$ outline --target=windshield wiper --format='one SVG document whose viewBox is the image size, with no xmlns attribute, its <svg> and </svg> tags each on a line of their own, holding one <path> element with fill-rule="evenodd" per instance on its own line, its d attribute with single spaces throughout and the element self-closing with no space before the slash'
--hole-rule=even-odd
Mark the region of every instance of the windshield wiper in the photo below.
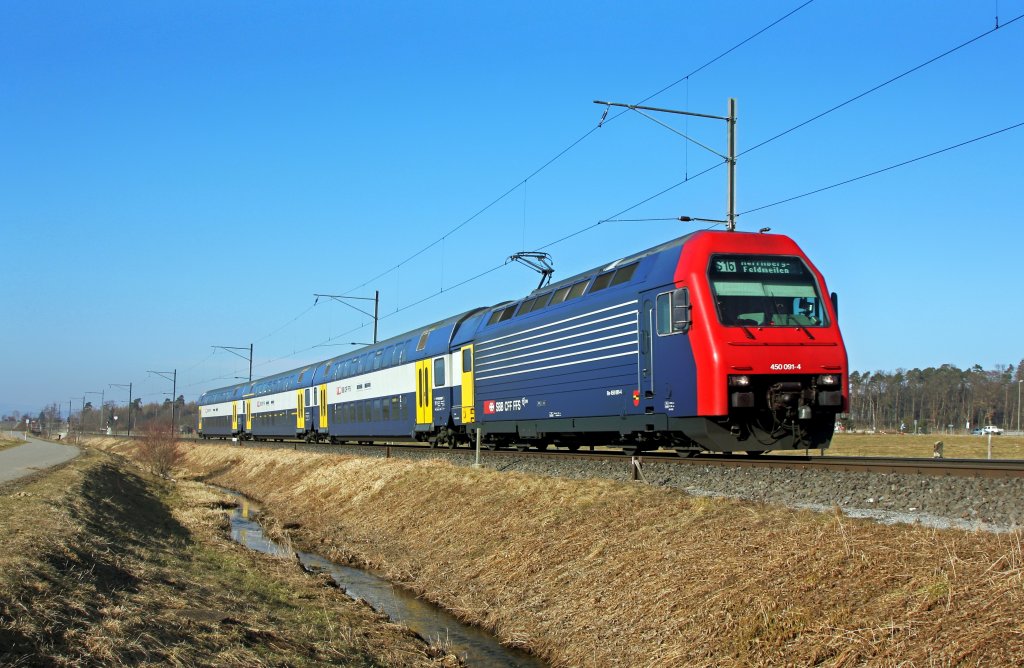
<svg viewBox="0 0 1024 668">
<path fill-rule="evenodd" d="M 810 340 L 815 340 L 815 338 L 809 329 L 804 325 L 798 322 L 795 322 L 795 326 L 803 331 L 807 336 Z"/>
<path fill-rule="evenodd" d="M 795 319 L 794 314 L 789 314 L 783 313 L 779 304 L 775 301 L 774 295 L 769 296 L 773 308 L 782 321 L 789 319 L 790 323 L 805 333 L 810 340 L 815 340 L 815 338 L 808 328 Z"/>
</svg>

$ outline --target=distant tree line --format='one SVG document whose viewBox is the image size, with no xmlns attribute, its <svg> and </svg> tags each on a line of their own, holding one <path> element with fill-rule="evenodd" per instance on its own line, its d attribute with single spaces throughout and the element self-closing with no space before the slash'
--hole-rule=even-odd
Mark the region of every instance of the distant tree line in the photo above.
<svg viewBox="0 0 1024 668">
<path fill-rule="evenodd" d="M 850 428 L 896 431 L 903 427 L 909 432 L 917 428 L 920 432 L 937 433 L 950 429 L 959 430 L 993 424 L 1008 429 L 1017 429 L 1021 384 L 1024 379 L 1024 359 L 1017 366 L 997 364 L 994 370 L 985 370 L 979 364 L 965 370 L 949 364 L 923 369 L 865 372 L 852 372 L 850 376 L 850 412 L 846 423 Z"/>
<path fill-rule="evenodd" d="M 102 409 L 87 401 L 84 406 L 73 406 L 70 423 L 72 430 L 96 433 L 109 430 L 123 433 L 127 430 L 129 411 L 128 404 L 110 401 L 103 404 Z M 68 429 L 68 406 L 54 403 L 47 406 L 37 414 L 14 412 L 0 417 L 5 429 L 23 429 L 27 418 L 33 425 L 37 423 L 42 430 L 55 433 Z M 131 431 L 145 431 L 148 425 L 155 423 L 170 424 L 172 400 L 168 397 L 161 403 L 143 403 L 141 399 L 134 399 L 131 408 Z M 183 395 L 179 395 L 175 401 L 174 420 L 180 431 L 195 430 L 199 413 L 195 402 L 186 402 Z"/>
</svg>

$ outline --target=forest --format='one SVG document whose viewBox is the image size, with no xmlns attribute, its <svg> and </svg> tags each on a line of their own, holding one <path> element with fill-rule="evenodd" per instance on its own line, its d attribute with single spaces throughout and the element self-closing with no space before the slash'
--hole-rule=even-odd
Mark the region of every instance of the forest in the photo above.
<svg viewBox="0 0 1024 668">
<path fill-rule="evenodd" d="M 896 431 L 902 428 L 907 432 L 938 433 L 969 431 L 984 425 L 995 425 L 1008 430 L 1020 430 L 1021 389 L 1024 384 L 1024 359 L 1017 365 L 996 365 L 995 370 L 985 370 L 979 364 L 965 370 L 949 364 L 921 369 L 865 372 L 853 371 L 850 376 L 850 412 L 843 420 L 844 428 L 858 430 Z"/>
</svg>

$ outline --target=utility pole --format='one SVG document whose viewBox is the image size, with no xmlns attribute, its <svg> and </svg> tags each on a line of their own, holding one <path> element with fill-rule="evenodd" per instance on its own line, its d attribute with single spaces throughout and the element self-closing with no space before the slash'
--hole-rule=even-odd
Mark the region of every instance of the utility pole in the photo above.
<svg viewBox="0 0 1024 668">
<path fill-rule="evenodd" d="M 148 373 L 155 374 L 172 381 L 171 406 L 171 434 L 173 438 L 175 435 L 175 415 L 176 393 L 176 368 L 172 371 L 148 371 Z"/>
<path fill-rule="evenodd" d="M 221 349 L 226 351 L 243 359 L 247 359 L 249 364 L 249 382 L 253 381 L 252 380 L 253 350 L 253 343 L 248 348 L 227 346 L 210 346 L 216 349 Z M 245 349 L 249 351 L 248 357 L 245 356 L 235 351 L 245 351 Z"/>
<path fill-rule="evenodd" d="M 375 298 L 322 294 L 314 293 L 315 299 L 314 306 L 321 297 L 335 300 L 363 314 L 373 318 L 373 344 L 378 343 L 379 299 L 379 291 L 375 291 Z M 344 300 L 361 300 L 374 302 L 374 309 L 372 314 L 348 303 Z"/>
<path fill-rule="evenodd" d="M 712 153 L 725 161 L 728 167 L 727 190 L 727 212 L 725 220 L 689 217 L 679 217 L 685 222 L 694 221 L 724 223 L 727 231 L 735 231 L 736 181 L 735 175 L 736 163 L 736 98 L 730 98 L 727 117 L 685 111 L 595 100 L 595 104 L 625 108 L 634 111 L 692 143 Z M 649 115 L 645 111 L 683 115 L 725 121 L 728 126 L 727 156 L 726 156 Z"/>
<path fill-rule="evenodd" d="M 130 437 L 131 433 L 132 402 L 132 382 L 128 384 L 110 384 L 110 387 L 127 388 L 129 389 L 128 411 L 127 420 L 127 436 Z"/>
</svg>

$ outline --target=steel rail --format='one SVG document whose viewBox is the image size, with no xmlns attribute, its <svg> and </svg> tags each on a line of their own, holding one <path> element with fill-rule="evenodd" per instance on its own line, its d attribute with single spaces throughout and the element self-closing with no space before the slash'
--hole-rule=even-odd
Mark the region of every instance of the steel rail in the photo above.
<svg viewBox="0 0 1024 668">
<path fill-rule="evenodd" d="M 591 451 L 544 450 L 484 449 L 487 457 L 535 457 L 581 461 L 619 461 L 627 464 L 634 473 L 648 463 L 679 465 L 750 467 L 769 467 L 799 470 L 819 470 L 862 473 L 997 478 L 1024 478 L 1024 460 L 951 459 L 941 458 L 897 458 L 815 455 L 767 455 L 756 457 L 715 454 L 709 454 L 692 457 L 681 457 L 670 451 L 657 451 L 634 455 L 613 450 Z M 373 444 L 312 444 L 297 440 L 284 442 L 246 441 L 245 446 L 300 449 L 311 452 L 329 452 L 342 455 L 351 448 L 382 448 L 385 457 L 391 457 L 393 451 L 435 452 L 439 455 L 469 455 L 474 451 L 470 448 L 431 447 L 427 445 L 404 441 L 390 441 Z"/>
</svg>

